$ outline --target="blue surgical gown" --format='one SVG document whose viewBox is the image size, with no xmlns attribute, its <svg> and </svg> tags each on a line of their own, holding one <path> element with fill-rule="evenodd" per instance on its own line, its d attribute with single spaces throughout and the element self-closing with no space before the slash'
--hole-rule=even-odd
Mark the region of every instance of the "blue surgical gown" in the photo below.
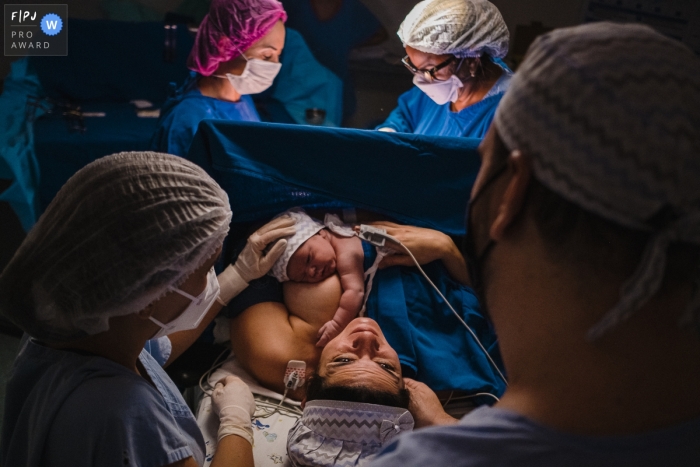
<svg viewBox="0 0 700 467">
<path fill-rule="evenodd" d="M 351 115 L 355 109 L 354 91 L 349 74 L 349 57 L 352 49 L 366 42 L 381 29 L 381 24 L 371 12 L 358 0 L 343 0 L 338 12 L 329 19 L 324 21 L 319 19 L 309 0 L 281 0 L 288 15 L 286 26 L 297 30 L 304 38 L 315 58 L 343 81 L 343 110 L 345 115 Z"/>
<path fill-rule="evenodd" d="M 385 122 L 376 128 L 391 128 L 398 132 L 418 134 L 433 136 L 446 136 L 483 138 L 492 122 L 496 109 L 508 86 L 512 75 L 508 71 L 504 73 L 482 100 L 465 108 L 458 112 L 450 111 L 450 103 L 439 105 L 417 87 L 410 90 L 400 96 L 398 102 L 398 107 L 394 109 Z"/>
<path fill-rule="evenodd" d="M 0 464 L 7 466 L 47 467 L 56 466 L 163 466 L 191 457 L 199 464 L 203 464 L 205 452 L 204 440 L 193 415 L 175 385 L 153 357 L 144 349 L 138 358 L 152 383 L 123 366 L 103 357 L 73 351 L 53 349 L 25 337 L 13 366 L 7 386 L 0 449 Z"/>
<path fill-rule="evenodd" d="M 324 123 L 329 126 L 340 126 L 342 119 L 342 99 L 343 85 L 340 79 L 325 67 L 321 65 L 313 55 L 300 33 L 290 28 L 286 28 L 286 36 L 284 48 L 280 58 L 282 67 L 273 84 L 269 89 L 253 97 L 262 118 L 279 123 L 306 123 L 305 114 L 306 109 L 319 108 L 326 111 L 326 118 Z"/>
<path fill-rule="evenodd" d="M 188 79 L 172 98 L 168 99 L 162 108 L 158 127 L 151 140 L 151 150 L 186 157 L 190 146 L 199 124 L 203 119 L 216 119 L 232 121 L 244 121 L 259 122 L 260 118 L 256 110 L 251 97 L 247 95 L 242 96 L 239 102 L 229 102 L 202 95 L 197 86 L 197 74 L 193 72 Z"/>
</svg>

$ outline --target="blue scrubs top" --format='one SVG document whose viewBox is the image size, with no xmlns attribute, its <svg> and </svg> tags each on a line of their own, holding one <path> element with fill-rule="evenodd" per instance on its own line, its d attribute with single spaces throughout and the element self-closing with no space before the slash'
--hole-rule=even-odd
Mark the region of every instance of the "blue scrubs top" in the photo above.
<svg viewBox="0 0 700 467">
<path fill-rule="evenodd" d="M 376 128 L 391 128 L 398 132 L 410 133 L 434 136 L 446 136 L 483 138 L 487 131 L 494 117 L 496 109 L 510 82 L 512 74 L 506 70 L 482 100 L 465 108 L 458 112 L 450 111 L 450 103 L 438 105 L 416 86 L 399 97 L 397 108 L 393 110 L 385 122 Z"/>
<path fill-rule="evenodd" d="M 514 412 L 497 408 L 479 408 L 467 414 L 457 425 L 431 427 L 404 434 L 391 441 L 367 467 L 419 467 L 430 465 L 461 467 L 561 467 L 611 467 L 624 466 L 647 467 L 670 466 L 700 466 L 700 444 L 697 439 L 700 428 L 700 418 L 659 430 L 643 433 L 613 436 L 591 436 L 571 434 L 550 428 Z"/>
<path fill-rule="evenodd" d="M 0 464 L 7 466 L 47 467 L 56 466 L 106 466 L 121 467 L 129 465 L 161 467 L 192 456 L 199 466 L 203 464 L 205 451 L 204 440 L 194 417 L 177 388 L 157 362 L 145 349 L 138 357 L 152 383 L 111 360 L 88 354 L 49 348 L 25 336 L 7 384 L 4 416 L 0 441 Z"/>
<path fill-rule="evenodd" d="M 217 119 L 233 121 L 244 121 L 259 122 L 260 118 L 250 95 L 243 95 L 240 101 L 235 103 L 221 100 L 202 95 L 197 86 L 197 73 L 192 72 L 184 84 L 173 97 L 167 100 L 162 109 L 158 127 L 151 140 L 151 150 L 186 157 L 193 138 L 201 121 L 205 119 Z"/>
</svg>

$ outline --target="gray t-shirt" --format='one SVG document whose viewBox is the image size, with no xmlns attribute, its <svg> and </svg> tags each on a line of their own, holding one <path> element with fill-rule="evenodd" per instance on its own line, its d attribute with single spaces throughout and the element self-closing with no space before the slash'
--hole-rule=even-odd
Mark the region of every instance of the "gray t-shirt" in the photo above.
<svg viewBox="0 0 700 467">
<path fill-rule="evenodd" d="M 175 385 L 153 357 L 145 349 L 138 357 L 154 385 L 121 365 L 101 357 L 46 347 L 30 339 L 25 339 L 15 362 L 7 387 L 0 451 L 0 464 L 7 466 L 49 467 L 54 466 L 163 466 L 192 456 L 199 465 L 203 464 L 205 449 L 203 437 L 190 410 Z"/>
<path fill-rule="evenodd" d="M 663 466 L 700 466 L 700 419 L 665 429 L 633 436 L 593 437 L 567 434 L 542 426 L 523 416 L 501 409 L 485 407 L 475 410 L 466 416 L 456 425 L 422 429 L 399 437 L 383 449 L 369 467 L 399 466 L 403 467 L 420 466 L 478 467 L 484 466 L 553 467 L 568 467 L 587 466 L 606 467 L 631 466 L 640 467 Z"/>
</svg>

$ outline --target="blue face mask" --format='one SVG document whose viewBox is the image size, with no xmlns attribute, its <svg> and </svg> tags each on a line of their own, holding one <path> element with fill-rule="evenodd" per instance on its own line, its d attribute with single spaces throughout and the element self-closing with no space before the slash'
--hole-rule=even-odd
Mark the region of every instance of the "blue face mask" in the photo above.
<svg viewBox="0 0 700 467">
<path fill-rule="evenodd" d="M 213 266 L 208 273 L 207 278 L 207 285 L 203 291 L 196 297 L 174 287 L 169 287 L 169 289 L 192 300 L 185 310 L 178 316 L 168 323 L 162 323 L 151 316 L 148 318 L 162 328 L 151 338 L 156 338 L 172 334 L 179 331 L 183 331 L 193 329 L 199 325 L 209 309 L 218 296 L 220 290 L 218 280 Z"/>
</svg>

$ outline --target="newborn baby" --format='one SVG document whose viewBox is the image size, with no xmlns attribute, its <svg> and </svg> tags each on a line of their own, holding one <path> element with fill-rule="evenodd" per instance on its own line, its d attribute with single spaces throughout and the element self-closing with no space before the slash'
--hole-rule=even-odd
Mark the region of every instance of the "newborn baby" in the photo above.
<svg viewBox="0 0 700 467">
<path fill-rule="evenodd" d="M 356 317 L 362 307 L 364 295 L 364 275 L 363 266 L 364 256 L 361 240 L 353 234 L 351 229 L 333 225 L 335 232 L 327 229 L 323 224 L 313 219 L 302 210 L 296 209 L 285 213 L 296 220 L 296 233 L 288 239 L 286 250 L 272 267 L 271 274 L 281 282 L 288 281 L 316 283 L 324 280 L 333 274 L 338 273 L 343 291 L 338 308 L 332 320 L 325 323 L 319 331 L 317 346 L 322 347 L 341 332 L 350 321 Z"/>
</svg>

